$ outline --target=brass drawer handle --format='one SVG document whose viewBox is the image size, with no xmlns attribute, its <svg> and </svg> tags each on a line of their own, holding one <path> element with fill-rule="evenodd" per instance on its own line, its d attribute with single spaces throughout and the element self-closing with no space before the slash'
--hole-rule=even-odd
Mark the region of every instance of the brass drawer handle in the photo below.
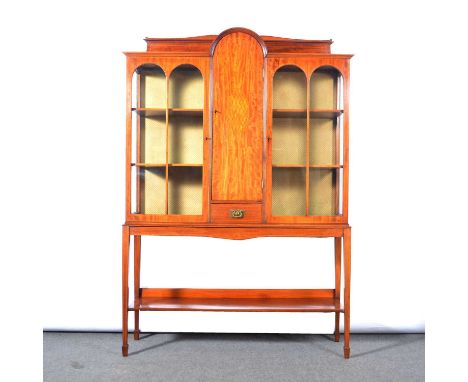
<svg viewBox="0 0 468 382">
<path fill-rule="evenodd" d="M 245 210 L 241 209 L 231 209 L 230 212 L 231 218 L 243 218 L 245 214 Z"/>
</svg>

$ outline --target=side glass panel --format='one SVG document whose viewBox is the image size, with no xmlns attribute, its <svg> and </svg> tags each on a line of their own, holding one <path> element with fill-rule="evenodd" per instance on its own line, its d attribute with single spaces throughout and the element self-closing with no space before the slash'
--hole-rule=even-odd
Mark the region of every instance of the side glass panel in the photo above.
<svg viewBox="0 0 468 382">
<path fill-rule="evenodd" d="M 275 73 L 273 80 L 273 108 L 272 131 L 272 214 L 278 216 L 306 216 L 306 175 L 307 153 L 307 82 L 305 73 L 299 68 L 295 66 L 284 66 Z"/>
<path fill-rule="evenodd" d="M 133 89 L 134 98 L 132 107 L 133 113 L 132 120 L 134 133 L 132 138 L 133 144 L 132 163 L 135 175 L 135 186 L 132 192 L 136 200 L 131 212 L 142 214 L 165 214 L 166 180 L 166 118 L 167 86 L 166 75 L 160 67 L 152 64 L 146 64 L 139 67 L 134 74 Z"/>
<path fill-rule="evenodd" d="M 342 78 L 339 72 L 331 67 L 320 67 L 312 73 L 310 81 L 310 107 L 309 174 L 309 215 L 316 216 L 332 216 L 341 214 L 341 194 L 340 179 L 342 179 L 342 130 L 341 126 L 343 109 L 342 102 Z"/>
<path fill-rule="evenodd" d="M 196 67 L 189 65 L 182 65 L 173 70 L 169 79 L 169 86 L 168 151 L 168 163 L 169 167 L 168 186 L 168 213 L 180 215 L 202 215 L 203 141 L 203 119 L 204 89 L 203 78 L 200 71 Z"/>
<path fill-rule="evenodd" d="M 203 79 L 199 70 L 192 66 L 184 65 L 177 67 L 168 80 L 161 67 L 151 64 L 146 64 L 139 67 L 134 75 L 133 92 L 135 96 L 133 101 L 132 170 L 132 195 L 136 196 L 132 203 L 132 212 L 140 214 L 171 215 L 200 215 L 202 210 L 203 120 Z"/>
</svg>

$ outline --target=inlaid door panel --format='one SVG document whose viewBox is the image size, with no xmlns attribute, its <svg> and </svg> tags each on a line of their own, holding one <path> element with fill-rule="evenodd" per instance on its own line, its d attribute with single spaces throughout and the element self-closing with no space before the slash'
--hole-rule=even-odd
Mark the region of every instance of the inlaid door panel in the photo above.
<svg viewBox="0 0 468 382">
<path fill-rule="evenodd" d="M 262 197 L 263 107 L 263 63 L 264 57 L 262 47 L 255 37 L 243 32 L 234 32 L 223 37 L 216 45 L 213 56 L 213 127 L 212 136 L 213 142 L 212 161 L 212 201 L 260 201 Z"/>
</svg>

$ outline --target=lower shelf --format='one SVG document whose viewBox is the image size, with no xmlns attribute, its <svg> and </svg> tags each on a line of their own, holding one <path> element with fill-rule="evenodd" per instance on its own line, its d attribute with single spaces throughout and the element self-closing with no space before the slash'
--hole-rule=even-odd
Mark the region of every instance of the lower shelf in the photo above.
<svg viewBox="0 0 468 382">
<path fill-rule="evenodd" d="M 334 289 L 280 289 L 245 289 L 241 290 L 237 289 L 156 289 L 142 288 L 140 292 L 139 310 L 144 311 L 197 311 L 252 312 L 343 312 L 339 299 L 334 297 Z M 128 310 L 136 310 L 131 305 Z"/>
</svg>

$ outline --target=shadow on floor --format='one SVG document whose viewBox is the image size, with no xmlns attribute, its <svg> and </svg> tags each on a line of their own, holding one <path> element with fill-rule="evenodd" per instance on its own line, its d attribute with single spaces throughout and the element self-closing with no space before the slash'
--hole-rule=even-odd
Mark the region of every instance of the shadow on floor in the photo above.
<svg viewBox="0 0 468 382">
<path fill-rule="evenodd" d="M 177 342 L 190 341 L 225 342 L 227 341 L 242 342 L 290 343 L 308 343 L 313 344 L 323 351 L 334 355 L 340 358 L 343 357 L 342 347 L 343 343 L 343 334 L 340 338 L 341 347 L 337 342 L 337 347 L 332 350 L 328 347 L 321 344 L 324 340 L 335 343 L 333 334 L 327 335 L 323 334 L 319 335 L 315 334 L 263 334 L 247 333 L 243 334 L 231 333 L 144 333 L 140 335 L 140 342 L 150 338 L 154 338 L 160 334 L 169 335 L 172 337 L 159 343 L 156 343 L 142 349 L 129 352 L 129 356 L 142 353 Z M 353 335 L 351 335 L 351 344 L 352 358 L 356 358 L 402 346 L 406 346 L 412 343 L 424 341 L 424 337 L 417 336 L 417 337 L 395 334 L 393 343 L 382 346 L 382 342 L 374 335 L 370 335 L 366 341 L 376 344 L 375 348 L 361 352 L 353 352 L 352 339 Z M 359 336 L 367 336 L 364 333 Z"/>
<path fill-rule="evenodd" d="M 272 334 L 266 333 L 262 334 L 250 333 L 241 334 L 235 333 L 144 333 L 140 335 L 140 341 L 156 336 L 159 334 L 170 335 L 173 337 L 167 340 L 136 351 L 129 351 L 129 356 L 138 354 L 149 351 L 156 348 L 177 342 L 188 341 L 197 341 L 220 342 L 232 341 L 237 342 L 273 342 L 277 343 L 286 342 L 306 342 L 310 343 L 315 342 L 314 337 L 317 335 L 301 334 Z M 129 338 L 130 340 L 132 338 L 130 333 Z"/>
<path fill-rule="evenodd" d="M 379 352 L 385 351 L 390 349 L 410 345 L 408 344 L 424 341 L 424 337 L 409 337 L 406 335 L 401 335 L 395 334 L 391 336 L 396 340 L 391 344 L 387 344 L 383 346 L 377 346 L 371 350 L 367 350 L 363 352 L 353 352 L 352 335 L 350 341 L 351 354 L 351 358 L 356 358 Z M 343 357 L 342 348 L 332 350 L 319 344 L 315 345 L 322 350 L 329 353 L 341 358 Z M 369 342 L 373 342 L 381 344 L 381 341 L 375 338 L 375 335 L 369 335 Z M 341 335 L 340 341 L 342 344 L 343 338 Z M 320 335 L 328 339 L 330 339 L 325 335 Z M 367 336 L 362 334 L 361 336 Z"/>
</svg>

